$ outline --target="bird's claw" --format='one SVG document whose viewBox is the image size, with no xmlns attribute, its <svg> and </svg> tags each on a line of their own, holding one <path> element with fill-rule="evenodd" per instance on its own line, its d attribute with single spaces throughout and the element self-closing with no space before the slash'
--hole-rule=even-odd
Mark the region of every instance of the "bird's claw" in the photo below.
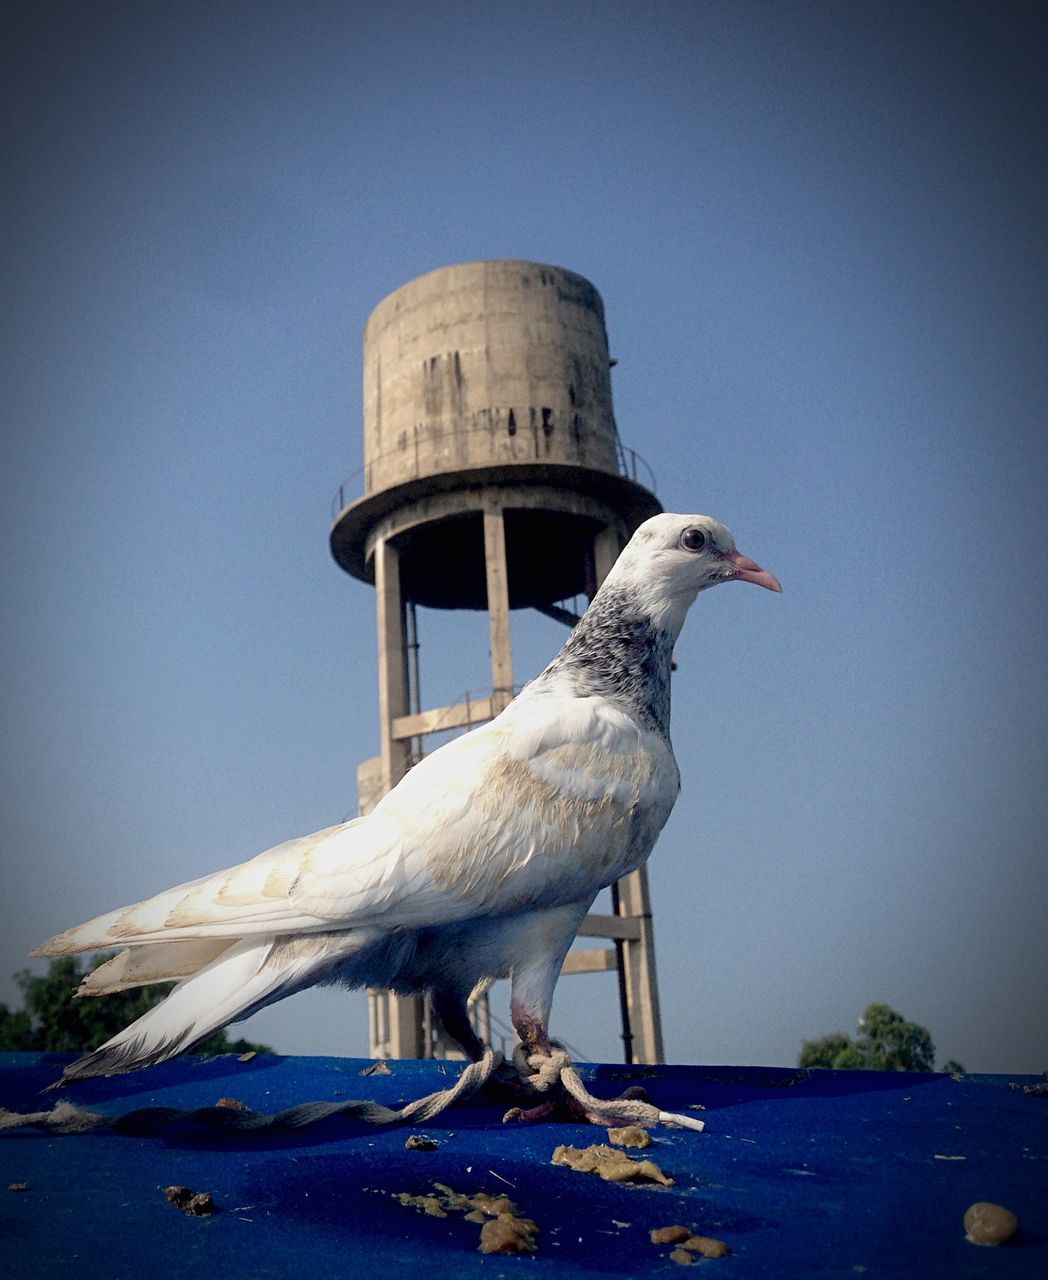
<svg viewBox="0 0 1048 1280">
<path fill-rule="evenodd" d="M 605 1128 L 609 1126 L 609 1117 L 589 1108 L 561 1088 L 555 1098 L 549 1098 L 530 1107 L 514 1106 L 503 1114 L 503 1123 L 516 1122 L 528 1124 L 550 1119 L 564 1123 L 578 1124 L 583 1123 Z M 615 1100 L 635 1100 L 648 1101 L 646 1091 L 637 1085 L 628 1089 Z"/>
<path fill-rule="evenodd" d="M 652 1100 L 647 1090 L 641 1085 L 628 1086 L 624 1091 L 616 1100 L 627 1101 L 640 1101 L 651 1103 Z"/>
<path fill-rule="evenodd" d="M 549 1118 L 556 1109 L 558 1103 L 554 1100 L 548 1100 L 528 1109 L 516 1106 L 506 1111 L 502 1118 L 503 1123 L 514 1121 L 525 1123 L 534 1123 Z"/>
<path fill-rule="evenodd" d="M 615 1122 L 603 1108 L 605 1100 L 589 1097 L 584 1089 L 580 1098 L 574 1088 L 569 1090 L 562 1072 L 572 1064 L 561 1044 L 531 1053 L 519 1046 L 512 1063 L 503 1061 L 486 1083 L 486 1088 L 498 1100 L 512 1101 L 513 1105 L 503 1114 L 503 1122 L 534 1123 L 549 1120 L 575 1124 L 584 1123 L 604 1127 Z M 610 1102 L 643 1102 L 652 1105 L 647 1091 L 641 1085 L 631 1085 Z"/>
</svg>

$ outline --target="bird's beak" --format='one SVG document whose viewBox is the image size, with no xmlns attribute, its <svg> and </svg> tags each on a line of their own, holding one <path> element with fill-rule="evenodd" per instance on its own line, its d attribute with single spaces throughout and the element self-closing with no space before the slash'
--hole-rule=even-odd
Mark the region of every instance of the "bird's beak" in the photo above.
<svg viewBox="0 0 1048 1280">
<path fill-rule="evenodd" d="M 732 578 L 757 584 L 770 590 L 781 593 L 782 587 L 778 579 L 771 573 L 762 569 L 756 562 L 736 551 L 722 556 L 733 568 Z"/>
</svg>

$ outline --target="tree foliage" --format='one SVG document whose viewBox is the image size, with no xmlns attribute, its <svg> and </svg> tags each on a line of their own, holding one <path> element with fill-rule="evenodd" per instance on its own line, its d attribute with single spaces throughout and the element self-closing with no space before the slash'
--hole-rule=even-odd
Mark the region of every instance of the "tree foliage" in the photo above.
<svg viewBox="0 0 1048 1280">
<path fill-rule="evenodd" d="M 52 961 L 46 976 L 34 976 L 27 969 L 14 976 L 23 995 L 24 1009 L 12 1010 L 0 1002 L 0 1051 L 85 1052 L 99 1046 L 162 1000 L 170 989 L 169 984 L 154 984 L 105 996 L 76 999 L 75 992 L 84 974 L 77 957 L 63 957 Z M 230 1041 L 225 1030 L 219 1030 L 194 1046 L 194 1052 L 207 1053 L 238 1052 L 272 1052 L 271 1048 L 241 1039 Z M 90 968 L 95 968 L 109 958 L 112 953 L 94 956 Z"/>
<path fill-rule="evenodd" d="M 817 1040 L 803 1042 L 799 1066 L 892 1071 L 934 1071 L 935 1047 L 928 1029 L 918 1024 L 907 1021 L 887 1004 L 869 1004 L 858 1022 L 858 1034 L 854 1039 L 843 1033 L 832 1033 Z M 960 1064 L 952 1060 L 944 1064 L 944 1070 L 954 1072 L 964 1071 Z"/>
</svg>

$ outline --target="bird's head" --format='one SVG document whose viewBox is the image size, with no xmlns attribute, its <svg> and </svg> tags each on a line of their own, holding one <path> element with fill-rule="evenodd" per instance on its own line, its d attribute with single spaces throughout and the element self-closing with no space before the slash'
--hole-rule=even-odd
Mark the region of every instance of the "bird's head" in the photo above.
<svg viewBox="0 0 1048 1280">
<path fill-rule="evenodd" d="M 737 550 L 734 537 L 728 528 L 710 516 L 663 513 L 649 519 L 640 525 L 621 554 L 607 580 L 608 584 L 629 590 L 656 624 L 676 636 L 686 613 L 699 592 L 724 582 L 737 581 L 751 582 L 777 592 L 783 591 L 777 578 Z"/>
</svg>

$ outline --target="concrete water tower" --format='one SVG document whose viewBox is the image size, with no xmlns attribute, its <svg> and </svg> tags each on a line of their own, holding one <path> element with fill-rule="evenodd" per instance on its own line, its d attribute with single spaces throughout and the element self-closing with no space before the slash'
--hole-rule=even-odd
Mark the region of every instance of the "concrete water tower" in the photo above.
<svg viewBox="0 0 1048 1280">
<path fill-rule="evenodd" d="M 368 320 L 364 341 L 364 470 L 361 497 L 358 475 L 336 495 L 331 550 L 341 568 L 376 587 L 381 753 L 357 768 L 361 812 L 368 812 L 424 752 L 427 736 L 483 722 L 498 713 L 515 694 L 509 612 L 531 606 L 570 624 L 576 619 L 563 602 L 593 594 L 636 525 L 662 509 L 652 491 L 637 479 L 638 458 L 620 444 L 612 407 L 609 355 L 602 300 L 588 280 L 558 267 L 498 259 L 441 268 L 404 285 L 379 303 Z M 612 940 L 613 946 L 569 954 L 563 973 L 618 970 L 626 1061 L 657 1062 L 663 1059 L 647 881 L 642 869 L 613 886 L 613 914 L 589 915 L 580 933 Z M 488 612 L 490 631 L 490 677 L 463 679 L 463 689 L 484 685 L 484 695 L 424 711 L 418 681 L 416 606 Z M 442 1057 L 445 1046 L 421 998 L 371 992 L 371 1054 L 394 1057 Z M 476 1014 L 485 1034 L 483 1004 Z"/>
</svg>

